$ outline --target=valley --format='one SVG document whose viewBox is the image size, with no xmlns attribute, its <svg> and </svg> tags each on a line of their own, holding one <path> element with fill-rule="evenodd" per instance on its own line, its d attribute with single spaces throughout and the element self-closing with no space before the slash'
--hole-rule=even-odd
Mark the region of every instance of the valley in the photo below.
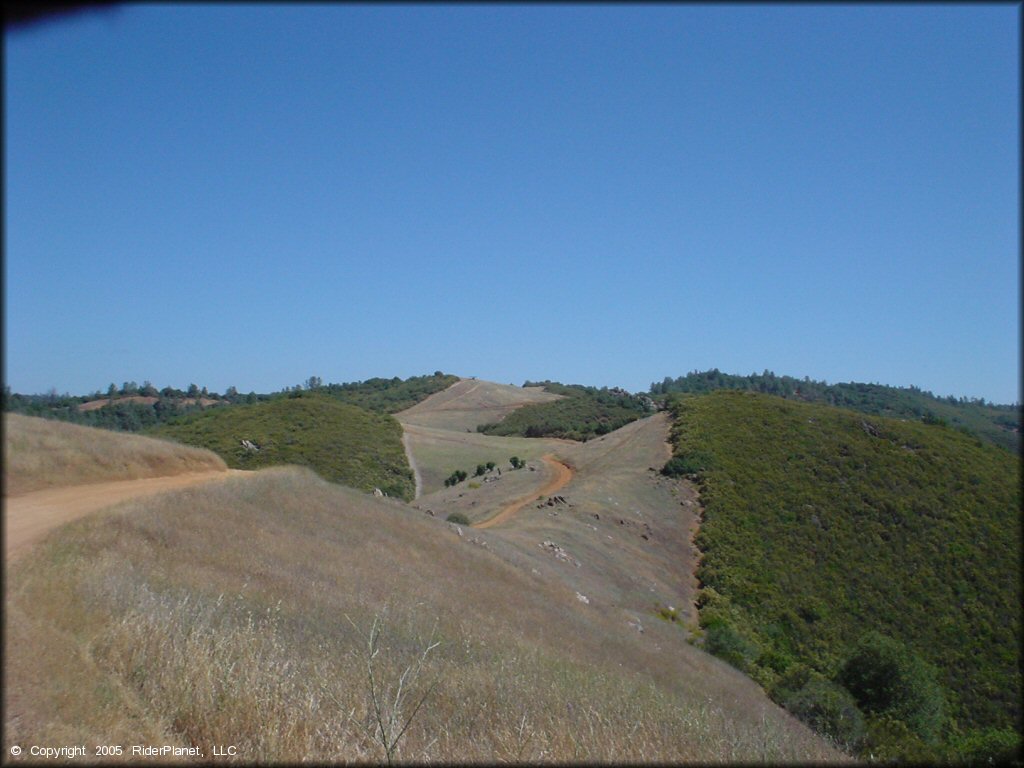
<svg viewBox="0 0 1024 768">
<path fill-rule="evenodd" d="M 403 382 L 337 389 L 348 398 L 373 396 L 377 412 L 339 403 L 325 390 L 190 415 L 165 429 L 204 447 L 208 469 L 194 469 L 198 449 L 138 436 L 96 433 L 111 444 L 92 456 L 74 447 L 96 430 L 30 419 L 7 421 L 5 520 L 10 644 L 5 671 L 5 746 L 32 741 L 148 738 L 208 753 L 225 740 L 241 747 L 244 762 L 368 760 L 548 762 L 727 761 L 814 762 L 845 760 L 857 746 L 818 720 L 815 733 L 777 701 L 808 717 L 788 687 L 802 684 L 795 658 L 780 678 L 766 649 L 753 663 L 725 652 L 722 637 L 770 648 L 752 606 L 721 577 L 747 573 L 718 547 L 722 490 L 747 482 L 738 476 L 661 472 L 670 458 L 687 467 L 740 447 L 693 442 L 716 436 L 718 411 L 702 412 L 685 399 L 586 441 L 477 432 L 521 409 L 564 401 L 541 387 L 518 387 L 436 374 L 411 399 L 387 394 Z M 160 455 L 143 477 L 132 463 L 104 459 L 130 443 L 126 455 Z M 922 427 L 902 442 L 931 457 L 936 427 Z M 320 467 L 336 467 L 360 489 L 324 481 Z M 781 422 L 768 410 L 747 416 L 778 430 Z M 65 470 L 42 472 L 43 458 L 63 456 Z M 812 663 L 797 635 L 785 651 Z M 700 530 L 708 499 L 717 517 L 709 532 Z M 893 751 L 905 736 L 883 743 L 876 728 L 870 742 Z M 1005 749 L 998 733 L 978 749 Z M 897 429 L 884 420 L 869 426 L 881 435 Z M 391 704 L 366 687 L 367 671 Z M 1002 449 L 988 448 L 977 460 L 1000 458 Z M 384 729 L 407 718 L 408 731 Z M 26 437 L 46 426 L 47 440 Z"/>
</svg>

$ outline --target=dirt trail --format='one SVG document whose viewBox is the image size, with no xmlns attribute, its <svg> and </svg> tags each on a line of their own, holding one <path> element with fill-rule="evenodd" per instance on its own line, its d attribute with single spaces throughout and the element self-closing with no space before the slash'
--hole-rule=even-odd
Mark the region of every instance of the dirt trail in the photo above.
<svg viewBox="0 0 1024 768">
<path fill-rule="evenodd" d="M 558 460 L 551 454 L 546 454 L 541 459 L 555 470 L 555 476 L 541 488 L 510 503 L 492 517 L 474 524 L 472 527 L 482 529 L 488 528 L 508 520 L 518 512 L 522 507 L 541 496 L 550 495 L 561 489 L 573 479 L 574 473 L 570 467 Z"/>
<path fill-rule="evenodd" d="M 414 499 L 418 499 L 422 494 L 422 478 L 409 441 L 409 429 L 403 425 L 403 432 L 402 441 L 408 462 L 413 472 L 415 483 Z"/>
<path fill-rule="evenodd" d="M 19 557 L 51 530 L 70 521 L 123 501 L 142 497 L 168 490 L 183 488 L 211 481 L 250 473 L 241 470 L 218 470 L 159 477 L 97 483 L 48 489 L 4 498 L 5 555 L 8 563 Z"/>
</svg>

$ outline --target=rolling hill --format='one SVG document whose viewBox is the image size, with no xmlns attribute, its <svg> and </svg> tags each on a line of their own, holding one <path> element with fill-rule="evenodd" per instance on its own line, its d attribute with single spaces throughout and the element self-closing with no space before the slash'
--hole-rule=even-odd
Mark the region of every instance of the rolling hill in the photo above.
<svg viewBox="0 0 1024 768">
<path fill-rule="evenodd" d="M 167 744 L 209 757 L 216 745 L 233 744 L 243 762 L 412 760 L 418 762 L 832 761 L 843 756 L 768 699 L 750 679 L 686 643 L 678 625 L 659 619 L 649 604 L 640 619 L 613 602 L 647 594 L 647 565 L 628 576 L 630 549 L 606 550 L 584 519 L 550 518 L 548 508 L 525 510 L 516 529 L 469 533 L 391 499 L 379 499 L 324 481 L 304 468 L 272 468 L 215 484 L 128 503 L 70 524 L 50 537 L 14 571 L 8 589 L 4 745 L 34 743 Z M 591 442 L 592 458 L 579 458 L 579 477 L 598 483 L 579 494 L 610 505 L 602 476 L 619 444 Z M 573 566 L 537 544 L 552 521 L 584 560 L 584 539 L 605 560 Z M 620 438 L 627 455 L 664 454 L 664 422 L 651 431 Z M 667 480 L 637 465 L 625 473 L 675 506 Z M 617 560 L 623 582 L 606 584 L 602 562 Z M 609 518 L 605 531 L 625 536 L 625 528 Z M 663 579 L 652 562 L 649 576 Z"/>
<path fill-rule="evenodd" d="M 936 677 L 944 703 L 929 724 L 908 725 L 910 732 L 888 744 L 881 716 L 869 720 L 865 748 L 928 760 L 944 756 L 943 749 L 997 729 L 1008 735 L 1020 727 L 1021 535 L 1020 465 L 1011 453 L 948 427 L 892 419 L 745 392 L 718 392 L 699 396 L 677 396 L 673 403 L 675 457 L 665 470 L 697 478 L 704 512 L 698 539 L 701 616 L 707 646 L 785 697 L 800 664 L 828 680 L 837 681 L 860 640 L 873 631 L 899 642 L 910 657 L 919 657 Z"/>
<path fill-rule="evenodd" d="M 502 420 L 517 409 L 530 404 L 557 401 L 561 396 L 546 392 L 540 387 L 517 387 L 472 379 L 461 379 L 455 384 L 396 415 L 402 423 L 421 427 L 475 431 L 478 425 Z"/>
<path fill-rule="evenodd" d="M 491 435 L 527 437 L 531 438 L 548 437 L 583 441 L 607 434 L 654 411 L 654 403 L 649 398 L 630 394 L 622 390 L 559 384 L 555 382 L 546 381 L 538 384 L 526 383 L 524 387 L 541 387 L 542 391 L 561 396 L 556 400 L 529 404 L 510 413 L 499 421 L 478 426 L 480 432 Z"/>
<path fill-rule="evenodd" d="M 16 414 L 6 413 L 4 417 L 4 493 L 8 496 L 49 488 L 86 483 L 173 475 L 192 472 L 221 470 L 225 468 L 224 461 L 211 451 L 187 447 L 170 441 L 132 435 L 118 435 L 107 431 Z"/>
<path fill-rule="evenodd" d="M 823 762 L 854 755 L 922 761 L 1006 759 L 1020 746 L 1020 468 L 1013 454 L 938 419 L 902 421 L 828 405 L 737 391 L 666 395 L 669 412 L 632 411 L 623 427 L 591 418 L 607 405 L 594 388 L 516 387 L 440 375 L 303 389 L 176 419 L 162 434 L 216 451 L 230 467 L 266 468 L 209 485 L 126 502 L 57 530 L 12 568 L 8 594 L 7 741 L 153 742 L 210 752 L 214 744 L 235 743 L 257 761 L 578 762 Z M 584 441 L 514 434 L 558 411 Z M 477 432 L 488 423 L 511 423 L 510 436 Z M 359 493 L 375 487 L 389 491 L 390 500 Z"/>
<path fill-rule="evenodd" d="M 195 414 L 152 428 L 148 434 L 170 438 L 186 444 L 209 449 L 222 457 L 229 467 L 240 469 L 254 469 L 285 464 L 304 466 L 314 470 L 325 479 L 365 491 L 378 489 L 391 496 L 410 500 L 414 494 L 414 480 L 404 452 L 401 426 L 393 417 L 343 403 L 326 393 L 301 391 L 265 402 L 211 410 Z"/>
<path fill-rule="evenodd" d="M 661 382 L 651 384 L 651 394 L 657 397 L 673 393 L 704 394 L 722 389 L 748 391 L 774 395 L 799 401 L 833 405 L 871 414 L 952 426 L 1016 453 L 1021 451 L 1021 410 L 1019 406 L 987 403 L 983 400 L 936 396 L 917 387 L 899 387 L 855 382 L 831 384 L 824 382 L 777 375 L 770 371 L 743 376 L 722 373 L 717 368 L 702 372 L 696 371 L 675 379 L 667 377 Z"/>
</svg>

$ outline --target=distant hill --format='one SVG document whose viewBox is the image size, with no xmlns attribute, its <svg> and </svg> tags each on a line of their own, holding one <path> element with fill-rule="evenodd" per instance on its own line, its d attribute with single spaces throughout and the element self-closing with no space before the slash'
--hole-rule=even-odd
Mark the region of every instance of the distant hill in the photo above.
<svg viewBox="0 0 1024 768">
<path fill-rule="evenodd" d="M 207 448 L 218 454 L 232 468 L 253 469 L 282 464 L 294 464 L 311 468 L 325 479 L 365 491 L 378 488 L 389 495 L 408 500 L 413 498 L 414 482 L 403 447 L 401 426 L 393 417 L 339 402 L 330 395 L 318 392 L 297 391 L 265 402 L 214 409 L 188 415 L 148 430 L 148 434 L 170 438 L 186 444 Z"/>
<path fill-rule="evenodd" d="M 432 375 L 411 377 L 405 380 L 396 377 L 389 379 L 373 378 L 360 382 L 322 385 L 316 391 L 326 393 L 342 401 L 371 410 L 384 413 L 398 413 L 422 401 L 431 395 L 446 389 L 459 381 L 459 377 L 437 371 Z"/>
<path fill-rule="evenodd" d="M 584 441 L 609 433 L 654 411 L 654 402 L 644 396 L 633 395 L 621 389 L 598 388 L 579 385 L 565 385 L 555 382 L 525 382 L 524 387 L 542 387 L 543 391 L 562 396 L 560 400 L 521 407 L 499 422 L 479 426 L 478 431 L 489 435 L 535 437 L 550 437 Z"/>
<path fill-rule="evenodd" d="M 106 397 L 97 392 L 85 396 L 59 395 L 55 393 L 25 395 L 4 390 L 3 411 L 120 431 L 139 432 L 175 419 L 185 413 L 197 412 L 205 408 L 253 404 L 289 396 L 296 392 L 315 391 L 331 395 L 335 399 L 381 413 L 392 413 L 408 408 L 459 381 L 458 377 L 438 371 L 431 375 L 417 376 L 404 380 L 397 378 L 374 378 L 359 382 L 323 384 L 318 377 L 310 377 L 305 383 L 267 394 L 240 393 L 232 386 L 222 395 L 193 384 L 185 391 L 169 387 L 158 390 L 147 381 L 141 386 L 127 381 L 120 389 L 111 384 Z"/>
<path fill-rule="evenodd" d="M 950 396 L 941 398 L 915 387 L 903 388 L 877 384 L 851 383 L 828 384 L 824 382 L 777 375 L 769 371 L 743 376 L 722 373 L 717 368 L 702 372 L 695 371 L 674 379 L 667 377 L 661 382 L 651 384 L 651 393 L 656 396 L 674 393 L 700 394 L 723 389 L 750 391 L 776 395 L 789 399 L 834 405 L 877 415 L 935 423 L 944 423 L 979 436 L 987 441 L 1018 453 L 1021 449 L 1021 408 L 1014 405 L 1000 405 Z"/>
<path fill-rule="evenodd" d="M 559 400 L 562 396 L 544 391 L 542 387 L 519 387 L 474 379 L 462 379 L 451 386 L 396 414 L 402 423 L 423 427 L 462 431 L 475 431 L 480 424 L 501 421 L 519 409 L 538 403 L 546 403 Z"/>
<path fill-rule="evenodd" d="M 672 396 L 675 455 L 664 471 L 690 475 L 699 481 L 704 514 L 697 543 L 701 551 L 699 606 L 707 647 L 754 676 L 784 702 L 808 710 L 807 674 L 793 683 L 801 665 L 817 675 L 816 690 L 841 698 L 829 681 L 837 681 L 858 642 L 874 630 L 902 645 L 910 669 L 935 669 L 945 705 L 929 694 L 929 722 L 869 715 L 866 745 L 877 755 L 888 749 L 919 759 L 930 759 L 966 741 L 989 738 L 1012 742 L 1021 724 L 1021 466 L 1013 454 L 946 426 L 899 420 L 746 392 Z"/>
</svg>

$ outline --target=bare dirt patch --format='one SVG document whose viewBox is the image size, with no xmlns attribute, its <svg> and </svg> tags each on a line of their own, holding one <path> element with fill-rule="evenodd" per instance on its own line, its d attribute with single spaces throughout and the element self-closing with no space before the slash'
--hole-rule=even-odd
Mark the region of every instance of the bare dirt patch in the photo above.
<svg viewBox="0 0 1024 768">
<path fill-rule="evenodd" d="M 528 503 L 544 496 L 552 494 L 566 486 L 573 478 L 573 470 L 569 466 L 555 458 L 550 454 L 546 454 L 541 458 L 554 472 L 554 476 L 541 488 L 510 503 L 495 515 L 489 519 L 475 523 L 473 527 L 483 529 L 489 528 L 506 522 Z"/>
<path fill-rule="evenodd" d="M 160 398 L 153 396 L 144 396 L 138 395 L 118 397 L 113 399 L 106 398 L 89 401 L 77 405 L 77 411 L 86 412 L 100 409 L 109 405 L 116 405 L 122 403 L 132 403 L 140 405 L 154 405 Z M 176 407 L 181 408 L 191 405 L 199 405 L 205 408 L 214 405 L 221 405 L 225 401 L 199 397 L 201 398 L 183 398 L 176 403 Z"/>
<path fill-rule="evenodd" d="M 100 409 L 111 404 L 126 403 L 133 403 L 143 405 L 152 405 L 156 403 L 159 398 L 152 396 L 125 396 L 112 399 L 107 398 L 99 399 L 82 403 L 77 406 L 77 410 L 81 412 L 86 412 Z"/>
</svg>

